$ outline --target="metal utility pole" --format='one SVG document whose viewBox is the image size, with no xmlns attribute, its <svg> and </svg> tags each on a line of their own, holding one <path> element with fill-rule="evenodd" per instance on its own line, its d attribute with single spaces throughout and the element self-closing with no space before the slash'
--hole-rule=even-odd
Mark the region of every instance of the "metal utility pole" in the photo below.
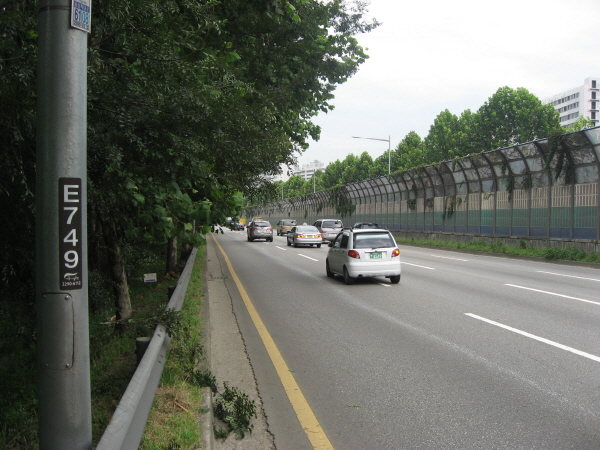
<svg viewBox="0 0 600 450">
<path fill-rule="evenodd" d="M 41 0 L 39 4 L 39 53 L 37 91 L 36 234 L 36 290 L 39 442 L 41 450 L 92 449 L 89 350 L 87 244 L 86 129 L 87 125 L 87 33 L 90 29 L 91 0 Z"/>
<path fill-rule="evenodd" d="M 364 139 L 381 141 L 388 142 L 388 176 L 391 172 L 391 136 L 388 136 L 388 139 L 377 138 L 365 137 L 352 136 L 352 138 L 360 139 Z"/>
</svg>

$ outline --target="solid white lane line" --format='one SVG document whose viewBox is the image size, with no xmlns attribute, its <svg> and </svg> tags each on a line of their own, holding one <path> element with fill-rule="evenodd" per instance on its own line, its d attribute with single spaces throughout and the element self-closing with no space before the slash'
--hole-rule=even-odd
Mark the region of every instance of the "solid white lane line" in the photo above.
<svg viewBox="0 0 600 450">
<path fill-rule="evenodd" d="M 302 254 L 298 254 L 298 255 L 314 261 L 317 261 L 318 263 L 319 260 L 313 258 Z"/>
<path fill-rule="evenodd" d="M 451 257 L 440 256 L 436 255 L 431 255 L 429 256 L 438 258 L 454 260 L 459 261 L 468 262 L 468 260 L 464 259 L 455 258 Z"/>
<path fill-rule="evenodd" d="M 505 284 L 505 286 L 508 286 L 532 291 L 546 294 L 565 298 L 574 300 L 593 304 L 598 305 L 600 306 L 600 302 L 597 302 L 589 300 L 579 298 L 565 295 L 536 289 L 521 286 L 509 284 Z"/>
<path fill-rule="evenodd" d="M 507 330 L 541 342 L 584 357 L 592 360 L 600 363 L 600 357 L 598 356 L 587 353 L 558 343 L 535 335 L 526 332 L 500 323 L 482 317 L 471 313 L 466 313 L 464 314 L 473 318 Z"/>
<path fill-rule="evenodd" d="M 413 266 L 430 270 L 435 270 L 437 269 L 425 266 L 418 265 L 404 262 L 401 262 L 402 265 L 408 265 Z"/>
<path fill-rule="evenodd" d="M 535 272 L 541 273 L 559 276 L 568 277 L 573 278 L 600 282 L 600 279 L 589 278 L 562 274 L 555 273 L 543 271 L 537 271 Z"/>
</svg>

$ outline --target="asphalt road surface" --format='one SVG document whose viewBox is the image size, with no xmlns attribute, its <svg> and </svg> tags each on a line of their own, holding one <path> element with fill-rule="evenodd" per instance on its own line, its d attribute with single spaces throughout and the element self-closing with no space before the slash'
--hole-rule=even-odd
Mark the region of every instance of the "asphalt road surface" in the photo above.
<svg viewBox="0 0 600 450">
<path fill-rule="evenodd" d="M 216 236 L 234 271 L 227 271 L 226 283 L 261 396 L 268 425 L 278 450 L 318 449 L 311 437 L 312 429 L 304 423 L 306 411 L 300 411 L 290 402 L 284 382 L 248 309 L 248 301 L 255 310 L 309 408 L 329 442 L 321 448 L 350 449 L 600 449 L 600 269 L 432 249 L 401 246 L 402 281 L 396 286 L 384 278 L 360 280 L 347 287 L 341 277 L 325 277 L 326 244 L 321 249 L 287 247 L 285 238 L 274 236 L 274 243 L 247 241 L 245 232 L 227 231 Z M 217 249 L 218 257 L 225 263 L 223 254 Z"/>
</svg>

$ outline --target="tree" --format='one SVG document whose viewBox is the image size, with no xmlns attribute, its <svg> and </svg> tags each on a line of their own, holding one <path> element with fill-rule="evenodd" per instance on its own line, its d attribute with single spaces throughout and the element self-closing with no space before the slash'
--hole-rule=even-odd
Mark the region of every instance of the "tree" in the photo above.
<svg viewBox="0 0 600 450">
<path fill-rule="evenodd" d="M 327 109 L 335 86 L 353 74 L 366 57 L 351 34 L 367 31 L 377 24 L 362 22 L 363 5 L 357 3 L 356 10 L 349 11 L 346 2 L 303 1 L 296 12 L 289 2 L 258 2 L 236 1 L 217 3 L 144 1 L 138 2 L 116 0 L 108 6 L 104 3 L 97 4 L 90 53 L 90 108 L 91 134 L 90 178 L 95 188 L 91 197 L 100 218 L 107 222 L 103 229 L 115 230 L 121 243 L 134 238 L 174 243 L 176 237 L 189 239 L 190 220 L 204 218 L 208 203 L 197 199 L 199 192 L 210 202 L 214 193 L 241 191 L 250 198 L 274 195 L 268 177 L 278 172 L 280 163 L 294 163 L 294 153 L 302 150 L 308 137 L 317 137 L 318 129 L 308 120 L 320 110 Z M 115 284 L 127 284 L 122 274 Z"/>
<path fill-rule="evenodd" d="M 407 170 L 427 163 L 423 149 L 423 142 L 420 137 L 415 131 L 410 131 L 398 145 L 394 152 L 392 160 L 392 171 Z"/>
<path fill-rule="evenodd" d="M 369 153 L 365 151 L 358 157 L 352 154 L 348 155 L 344 161 L 343 160 L 344 167 L 340 181 L 341 184 L 346 184 L 369 179 L 373 169 L 373 160 Z"/>
<path fill-rule="evenodd" d="M 35 323 L 33 315 L 35 299 L 34 278 L 35 208 L 35 133 L 36 121 L 35 108 L 36 102 L 37 26 L 38 2 L 31 0 L 3 0 L 0 10 L 0 90 L 0 147 L 2 156 L 0 160 L 0 207 L 5 213 L 0 220 L 2 231 L 0 238 L 0 316 L 2 325 L 0 329 L 0 354 L 9 354 L 9 348 L 18 348 L 33 342 Z"/>
<path fill-rule="evenodd" d="M 323 190 L 329 189 L 340 185 L 342 179 L 345 166 L 339 159 L 334 162 L 329 164 L 326 168 L 323 174 L 320 178 L 321 186 Z"/>
<path fill-rule="evenodd" d="M 319 192 L 323 190 L 324 190 L 322 181 L 323 177 L 324 171 L 320 169 L 317 169 L 309 181 L 309 189 L 313 189 L 315 192 Z"/>
<path fill-rule="evenodd" d="M 303 194 L 304 179 L 298 175 L 294 175 L 287 180 L 284 184 L 284 198 L 292 198 L 297 197 Z"/>
<path fill-rule="evenodd" d="M 478 111 L 478 124 L 477 135 L 480 139 L 481 151 L 490 150 L 547 137 L 559 126 L 558 113 L 551 105 L 543 105 L 539 99 L 524 88 L 512 89 L 508 87 L 501 87 Z"/>
<path fill-rule="evenodd" d="M 100 249 L 106 248 L 112 259 L 113 283 L 118 286 L 117 309 L 125 313 L 117 315 L 125 321 L 131 308 L 121 248 L 142 241 L 169 243 L 196 238 L 187 232 L 193 219 L 205 225 L 237 208 L 234 196 L 241 192 L 249 198 L 274 195 L 270 176 L 278 173 L 281 163 L 294 164 L 296 155 L 306 148 L 308 138 L 318 138 L 319 128 L 310 121 L 318 112 L 330 110 L 335 87 L 349 78 L 368 57 L 354 36 L 377 27 L 377 21 L 363 19 L 367 7 L 362 1 L 276 0 L 258 1 L 236 0 L 220 2 L 141 0 L 99 0 L 94 3 L 94 25 L 88 41 L 88 187 L 90 239 L 92 266 L 99 267 Z M 18 229 L 25 252 L 17 251 L 16 262 L 2 259 L 4 281 L 24 273 L 32 285 L 33 199 L 35 148 L 34 141 L 37 1 L 6 0 L 0 12 L 2 71 L 0 131 L 9 150 L 1 163 L 5 176 L 0 187 L 1 201 L 23 219 L 4 225 L 4 230 Z M 13 243 L 2 242 L 2 250 L 16 248 Z"/>
<path fill-rule="evenodd" d="M 463 133 L 459 118 L 446 109 L 437 116 L 431 126 L 424 143 L 425 160 L 430 163 L 451 159 L 460 153 L 461 142 L 463 137 Z"/>
</svg>

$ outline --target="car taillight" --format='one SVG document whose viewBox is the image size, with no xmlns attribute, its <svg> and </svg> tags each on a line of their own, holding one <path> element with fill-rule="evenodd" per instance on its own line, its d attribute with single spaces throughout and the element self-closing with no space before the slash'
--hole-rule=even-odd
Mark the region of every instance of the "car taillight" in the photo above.
<svg viewBox="0 0 600 450">
<path fill-rule="evenodd" d="M 257 227 L 253 227 L 253 228 L 250 229 L 252 230 L 257 230 L 258 228 Z"/>
<path fill-rule="evenodd" d="M 267 227 L 268 232 L 269 231 L 272 231 L 272 228 L 271 227 Z"/>
<path fill-rule="evenodd" d="M 355 250 L 349 250 L 348 252 L 348 256 L 352 258 L 359 259 L 360 259 L 360 253 Z"/>
<path fill-rule="evenodd" d="M 400 255 L 400 251 L 397 247 L 396 249 L 394 249 L 392 253 L 392 257 L 395 257 Z"/>
<path fill-rule="evenodd" d="M 300 234 L 296 236 L 299 238 L 305 238 L 305 235 Z"/>
<path fill-rule="evenodd" d="M 322 238 L 322 235 L 321 234 L 317 234 L 316 237 L 318 238 Z"/>
</svg>

